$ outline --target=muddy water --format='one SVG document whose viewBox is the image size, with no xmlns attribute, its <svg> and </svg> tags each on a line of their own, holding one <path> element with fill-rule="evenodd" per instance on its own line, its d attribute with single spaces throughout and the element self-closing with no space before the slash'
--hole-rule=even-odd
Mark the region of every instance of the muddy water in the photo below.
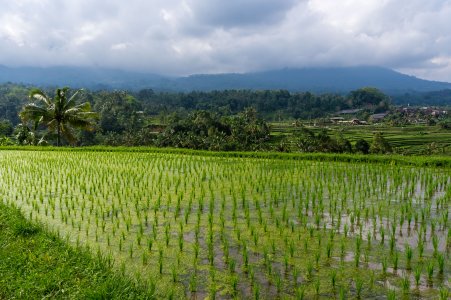
<svg viewBox="0 0 451 300">
<path fill-rule="evenodd" d="M 361 235 L 362 239 L 366 241 L 369 232 L 373 241 L 381 241 L 382 237 L 381 236 L 380 228 L 383 227 L 385 231 L 384 245 L 388 245 L 392 231 L 392 222 L 386 218 L 376 218 L 375 224 L 372 220 L 365 221 L 361 219 L 361 225 L 354 224 L 352 224 L 350 215 L 341 215 L 340 227 L 337 229 L 337 220 L 335 216 L 332 224 L 332 219 L 328 213 L 325 213 L 321 223 L 326 224 L 326 228 L 330 230 L 338 230 L 342 235 L 344 232 L 345 225 L 348 226 L 348 236 L 352 237 L 354 236 Z M 408 222 L 404 222 L 402 228 L 399 224 L 396 224 L 395 236 L 396 240 L 395 246 L 399 251 L 404 251 L 407 245 L 415 249 L 417 247 L 421 228 L 420 224 L 416 226 L 413 223 L 409 226 Z M 434 231 L 432 231 L 432 226 L 428 223 L 426 226 L 426 232 L 422 234 L 424 242 L 424 251 L 433 251 L 433 234 L 437 237 L 439 242 L 437 250 L 443 253 L 446 249 L 449 228 L 440 228 L 437 224 Z M 313 223 L 310 223 L 311 226 L 317 226 Z"/>
<path fill-rule="evenodd" d="M 448 277 L 434 275 L 432 281 L 429 281 L 426 274 L 426 270 L 423 269 L 420 278 L 418 286 L 416 284 L 414 271 L 398 267 L 396 270 L 392 267 L 386 267 L 386 278 L 383 280 L 376 281 L 381 285 L 389 289 L 394 290 L 400 290 L 392 281 L 398 278 L 404 278 L 408 277 L 410 282 L 410 289 L 413 291 L 421 292 L 423 295 L 433 291 L 433 286 L 446 286 L 447 288 L 451 288 L 451 282 L 449 276 Z M 360 259 L 361 263 L 361 268 L 367 268 L 371 270 L 377 271 L 382 273 L 383 268 L 381 263 L 368 262 L 368 263 L 363 262 L 363 254 Z M 343 258 L 339 257 L 334 257 L 336 262 L 341 262 L 342 260 L 347 263 L 353 263 L 355 258 L 354 252 L 346 252 Z"/>
</svg>

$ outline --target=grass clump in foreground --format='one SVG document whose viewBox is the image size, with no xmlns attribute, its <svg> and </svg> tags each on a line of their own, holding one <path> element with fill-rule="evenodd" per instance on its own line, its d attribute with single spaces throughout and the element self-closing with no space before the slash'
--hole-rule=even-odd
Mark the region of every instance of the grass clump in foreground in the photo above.
<svg viewBox="0 0 451 300">
<path fill-rule="evenodd" d="M 70 247 L 54 235 L 45 231 L 42 227 L 31 223 L 23 217 L 19 210 L 8 207 L 0 203 L 0 299 L 32 299 L 53 298 L 76 299 L 145 299 L 152 298 L 151 294 L 132 280 L 114 272 L 110 267 L 105 259 L 95 258 L 85 250 Z"/>
</svg>

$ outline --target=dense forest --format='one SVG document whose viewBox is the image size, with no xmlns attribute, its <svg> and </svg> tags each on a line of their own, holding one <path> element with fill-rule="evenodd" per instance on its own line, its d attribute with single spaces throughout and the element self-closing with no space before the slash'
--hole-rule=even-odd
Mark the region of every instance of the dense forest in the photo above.
<svg viewBox="0 0 451 300">
<path fill-rule="evenodd" d="M 165 116 L 175 112 L 181 114 L 197 110 L 206 110 L 216 112 L 222 115 L 229 115 L 238 113 L 249 107 L 255 108 L 261 117 L 267 120 L 274 120 L 279 118 L 288 119 L 303 119 L 323 117 L 330 113 L 345 109 L 360 107 L 369 105 L 376 112 L 386 110 L 390 102 L 390 98 L 374 88 L 364 88 L 345 95 L 334 94 L 291 93 L 285 90 L 268 90 L 262 91 L 240 90 L 232 90 L 205 92 L 176 93 L 156 92 L 150 89 L 145 89 L 138 92 L 112 91 L 99 91 L 93 92 L 85 91 L 82 98 L 88 99 L 97 111 L 107 113 L 107 109 L 112 109 L 116 113 L 121 114 L 121 111 L 141 111 L 147 116 Z M 10 120 L 13 125 L 19 123 L 18 113 L 23 105 L 28 102 L 28 95 L 30 87 L 21 85 L 5 84 L 0 86 L 0 118 Z M 49 94 L 53 93 L 53 89 L 44 90 Z M 106 118 L 113 118 L 116 116 L 111 114 Z"/>
<path fill-rule="evenodd" d="M 415 105 L 421 105 L 428 106 L 432 105 L 449 106 L 451 103 L 451 89 L 444 89 L 444 90 L 425 92 L 419 92 L 413 91 L 400 94 L 396 94 L 392 96 L 394 103 L 399 104 L 408 105 L 406 104 Z"/>
<path fill-rule="evenodd" d="M 279 120 L 311 119 L 325 117 L 340 110 L 358 108 L 369 113 L 381 112 L 387 110 L 390 104 L 390 98 L 375 88 L 363 88 L 351 92 L 345 96 L 334 94 L 291 93 L 285 90 L 265 91 L 232 90 L 205 92 L 175 93 L 157 93 L 150 89 L 145 89 L 135 93 L 123 91 L 79 91 L 75 101 L 86 103 L 97 115 L 95 126 L 88 131 L 73 131 L 78 136 L 60 141 L 64 143 L 76 141 L 76 145 L 151 145 L 216 150 L 255 150 L 267 148 L 266 142 L 269 138 L 269 130 L 268 121 Z M 59 132 L 49 132 L 38 118 L 33 121 L 22 118 L 26 115 L 22 110 L 33 100 L 28 98 L 32 88 L 22 85 L 6 84 L 0 86 L 0 133 L 4 145 L 13 142 L 21 144 L 59 144 Z M 350 145 L 342 140 L 332 141 L 323 135 L 316 135 L 302 129 L 298 140 L 301 151 L 351 152 Z M 305 148 L 299 140 L 310 141 L 312 146 Z M 51 95 L 56 93 L 51 89 L 45 89 L 44 94 Z M 283 141 L 278 147 L 281 152 L 286 150 Z"/>
</svg>

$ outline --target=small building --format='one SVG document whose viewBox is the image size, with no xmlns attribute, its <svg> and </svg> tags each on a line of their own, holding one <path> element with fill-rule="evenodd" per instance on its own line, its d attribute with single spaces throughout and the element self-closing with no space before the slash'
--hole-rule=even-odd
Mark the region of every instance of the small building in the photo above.
<svg viewBox="0 0 451 300">
<path fill-rule="evenodd" d="M 333 117 L 329 119 L 333 122 L 332 123 L 336 124 L 341 122 L 345 120 L 344 119 L 343 117 Z"/>
<path fill-rule="evenodd" d="M 350 120 L 346 120 L 338 121 L 338 124 L 349 125 L 366 125 L 367 123 L 366 121 L 362 121 L 358 119 L 354 119 Z"/>
<path fill-rule="evenodd" d="M 377 113 L 379 114 L 374 114 L 370 116 L 370 120 L 372 120 L 374 122 L 378 122 L 384 119 L 385 117 L 388 113 Z"/>
<path fill-rule="evenodd" d="M 367 123 L 368 122 L 357 119 L 352 119 L 351 122 L 353 125 L 366 125 Z"/>
<path fill-rule="evenodd" d="M 363 110 L 361 109 L 345 109 L 347 110 L 342 110 L 337 113 L 339 114 L 355 114 Z"/>
<path fill-rule="evenodd" d="M 434 109 L 433 111 L 432 109 L 431 115 L 435 117 L 441 116 L 442 115 L 446 115 L 447 113 L 447 111 L 443 110 L 438 110 Z"/>
</svg>

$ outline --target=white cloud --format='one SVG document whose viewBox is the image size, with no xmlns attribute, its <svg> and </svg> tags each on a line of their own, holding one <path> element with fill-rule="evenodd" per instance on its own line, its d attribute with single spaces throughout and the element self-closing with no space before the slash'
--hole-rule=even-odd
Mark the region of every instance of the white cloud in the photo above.
<svg viewBox="0 0 451 300">
<path fill-rule="evenodd" d="M 115 44 L 111 46 L 111 48 L 112 50 L 123 51 L 130 47 L 130 44 L 126 43 L 117 43 L 119 44 Z"/>
<path fill-rule="evenodd" d="M 0 0 L 0 64 L 13 65 L 92 65 L 114 67 L 168 74 L 177 74 L 248 71 L 288 67 L 320 66 L 378 65 L 394 68 L 428 78 L 451 81 L 451 0 L 341 0 L 152 0 L 130 0 L 126 2 L 118 0 L 88 0 L 58 1 L 32 0 L 16 1 Z"/>
<path fill-rule="evenodd" d="M 11 14 L 4 17 L 3 21 L 3 25 L 0 25 L 0 36 L 2 39 L 10 41 L 14 43 L 18 46 L 21 47 L 25 46 L 27 32 L 30 30 L 29 26 L 19 15 L 15 14 Z"/>
</svg>

